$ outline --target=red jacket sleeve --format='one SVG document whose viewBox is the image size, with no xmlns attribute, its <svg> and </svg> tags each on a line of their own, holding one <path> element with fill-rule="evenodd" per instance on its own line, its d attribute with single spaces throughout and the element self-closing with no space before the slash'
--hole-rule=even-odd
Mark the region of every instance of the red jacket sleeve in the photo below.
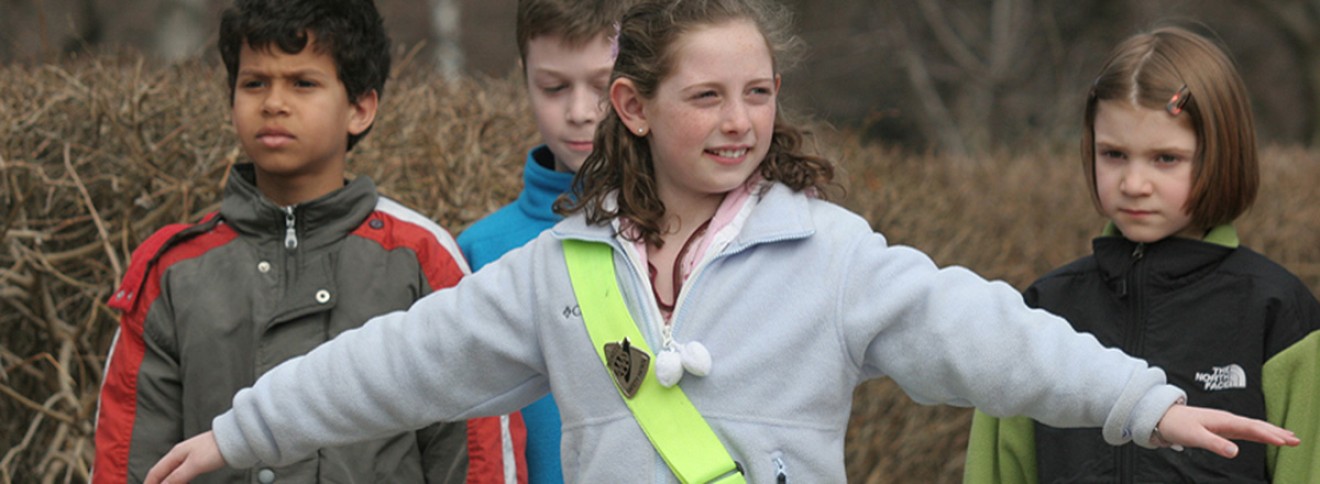
<svg viewBox="0 0 1320 484">
<path fill-rule="evenodd" d="M 95 430 L 95 454 L 92 481 L 97 484 L 125 483 L 132 474 L 139 480 L 144 477 L 142 468 L 130 472 L 130 457 L 135 456 L 132 461 L 146 461 L 156 454 L 162 455 L 178 440 L 178 436 L 170 436 L 153 445 L 140 442 L 134 447 L 133 437 L 135 428 L 144 423 L 138 418 L 139 404 L 140 368 L 149 351 L 144 329 L 149 310 L 159 295 L 159 274 L 152 275 L 152 263 L 170 240 L 188 225 L 179 224 L 165 227 L 151 236 L 134 251 L 129 269 L 119 287 L 108 302 L 110 307 L 121 311 L 120 324 L 110 350 L 102 383 Z M 154 383 L 150 385 L 157 394 L 157 400 L 170 397 L 165 395 L 173 385 Z M 170 431 L 154 424 L 151 432 L 159 436 Z M 152 447 L 149 455 L 143 455 L 143 446 Z"/>
</svg>

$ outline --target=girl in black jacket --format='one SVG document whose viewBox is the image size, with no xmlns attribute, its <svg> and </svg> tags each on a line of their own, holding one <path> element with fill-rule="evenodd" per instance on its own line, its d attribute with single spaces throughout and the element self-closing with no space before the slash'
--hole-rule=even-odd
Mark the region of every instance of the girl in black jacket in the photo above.
<svg viewBox="0 0 1320 484">
<path fill-rule="evenodd" d="M 997 419 L 978 412 L 974 421 L 966 469 L 966 482 L 1289 482 L 1320 482 L 1317 430 L 1320 424 L 1320 305 L 1306 284 L 1277 264 L 1240 244 L 1231 222 L 1248 208 L 1256 196 L 1259 176 L 1252 115 L 1244 85 L 1225 51 L 1203 37 L 1178 27 L 1167 27 L 1129 38 L 1112 53 L 1087 97 L 1082 147 L 1084 168 L 1097 209 L 1110 220 L 1103 235 L 1093 241 L 1094 253 L 1057 269 L 1035 282 L 1026 292 L 1027 303 L 1065 317 L 1077 330 L 1092 333 L 1104 344 L 1149 361 L 1167 372 L 1170 382 L 1186 390 L 1189 404 L 1226 410 L 1294 430 L 1302 444 L 1291 448 L 1242 443 L 1236 459 L 1223 459 L 1200 449 L 1110 447 L 1095 429 L 1057 429 L 1025 419 Z"/>
</svg>

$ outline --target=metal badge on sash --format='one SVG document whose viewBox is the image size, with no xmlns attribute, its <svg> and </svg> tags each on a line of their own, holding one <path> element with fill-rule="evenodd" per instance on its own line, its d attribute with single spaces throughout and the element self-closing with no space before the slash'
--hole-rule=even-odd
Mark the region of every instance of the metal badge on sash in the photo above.
<svg viewBox="0 0 1320 484">
<path fill-rule="evenodd" d="M 611 342 L 604 345 L 604 352 L 608 360 L 609 367 L 620 390 L 626 398 L 631 399 L 640 388 L 648 370 L 650 356 L 644 351 L 631 345 L 630 341 L 625 337 L 620 343 Z"/>
</svg>

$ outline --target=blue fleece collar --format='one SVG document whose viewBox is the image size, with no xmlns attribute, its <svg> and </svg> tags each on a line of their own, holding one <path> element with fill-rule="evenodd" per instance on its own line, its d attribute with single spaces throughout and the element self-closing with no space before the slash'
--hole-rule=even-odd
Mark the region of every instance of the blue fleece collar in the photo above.
<svg viewBox="0 0 1320 484">
<path fill-rule="evenodd" d="M 515 203 L 519 210 L 529 218 L 550 222 L 558 221 L 561 217 L 553 211 L 553 204 L 560 195 L 570 191 L 574 173 L 554 171 L 554 157 L 546 145 L 541 145 L 529 150 L 523 172 L 524 188 Z"/>
</svg>

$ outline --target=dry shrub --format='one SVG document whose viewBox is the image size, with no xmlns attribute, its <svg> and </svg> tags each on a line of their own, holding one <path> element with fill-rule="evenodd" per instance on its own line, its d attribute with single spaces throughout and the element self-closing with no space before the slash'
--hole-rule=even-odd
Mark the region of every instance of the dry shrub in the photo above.
<svg viewBox="0 0 1320 484">
<path fill-rule="evenodd" d="M 132 248 L 166 223 L 194 221 L 216 209 L 228 167 L 242 158 L 228 118 L 226 77 L 221 66 L 196 63 L 153 69 L 134 57 L 107 57 L 29 68 L 12 66 L 0 71 L 0 196 L 0 328 L 0 365 L 0 482 L 86 481 L 93 456 L 92 435 L 99 383 L 118 316 L 104 304 L 129 262 Z M 468 78 L 445 83 L 434 76 L 408 72 L 404 72 L 388 87 L 381 114 L 372 132 L 351 154 L 350 171 L 377 179 L 383 191 L 456 231 L 517 195 L 522 155 L 536 138 L 516 81 Z"/>
<path fill-rule="evenodd" d="M 223 68 L 196 62 L 163 68 L 148 67 L 133 56 L 82 59 L 57 65 L 0 68 L 0 328 L 0 482 L 85 482 L 92 462 L 92 431 L 99 381 L 118 316 L 103 304 L 127 265 L 132 248 L 165 223 L 193 221 L 215 209 L 228 166 L 242 159 L 229 122 Z M 824 151 L 842 162 L 849 194 L 840 201 L 867 217 L 892 243 L 919 246 L 941 264 L 959 264 L 1021 287 L 1038 274 L 1087 252 L 1087 241 L 1102 225 L 1089 204 L 1074 154 L 1067 150 L 1042 150 L 1018 157 L 1000 155 L 976 161 L 909 155 L 861 143 L 853 134 L 825 131 L 818 140 Z M 517 196 L 523 152 L 537 139 L 517 79 L 445 79 L 413 68 L 405 58 L 388 88 L 376 127 L 350 157 L 350 171 L 373 177 L 385 193 L 429 215 L 454 232 Z M 916 406 L 887 379 L 859 387 L 845 445 L 849 482 L 957 482 L 961 472 L 969 412 L 962 408 Z M 1320 172 L 1310 151 L 1272 148 L 1267 150 L 1262 200 L 1241 223 L 1244 241 L 1294 270 L 1313 287 L 1320 287 L 1320 248 L 1313 242 L 1320 220 L 1311 188 Z"/>
</svg>

